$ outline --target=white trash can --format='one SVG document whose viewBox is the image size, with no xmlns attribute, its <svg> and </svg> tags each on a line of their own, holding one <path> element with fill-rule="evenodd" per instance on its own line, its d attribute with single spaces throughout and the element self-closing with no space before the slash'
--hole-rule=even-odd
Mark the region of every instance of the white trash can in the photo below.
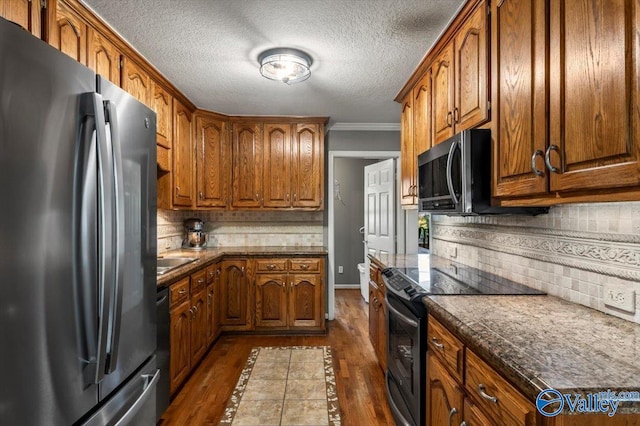
<svg viewBox="0 0 640 426">
<path fill-rule="evenodd" d="M 363 298 L 365 302 L 369 303 L 369 294 L 368 290 L 369 284 L 368 276 L 365 263 L 359 263 L 357 266 L 360 275 L 360 279 L 361 293 Z"/>
</svg>

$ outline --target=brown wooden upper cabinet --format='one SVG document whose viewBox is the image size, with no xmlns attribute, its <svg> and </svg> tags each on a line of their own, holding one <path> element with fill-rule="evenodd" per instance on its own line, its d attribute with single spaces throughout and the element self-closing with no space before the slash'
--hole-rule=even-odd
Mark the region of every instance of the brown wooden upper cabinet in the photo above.
<svg viewBox="0 0 640 426">
<path fill-rule="evenodd" d="M 292 146 L 291 139 L 291 123 L 285 123 L 279 124 L 265 123 L 264 128 L 263 184 L 264 198 L 263 206 L 268 207 L 287 207 L 291 205 L 292 196 L 291 167 Z"/>
<path fill-rule="evenodd" d="M 152 96 L 151 79 L 148 73 L 141 67 L 129 58 L 125 56 L 123 58 L 123 63 L 121 87 L 130 94 L 141 102 L 150 107 L 152 107 Z"/>
<path fill-rule="evenodd" d="M 402 206 L 416 205 L 418 193 L 417 168 L 417 156 L 431 147 L 431 75 L 428 69 L 412 90 L 407 94 L 402 104 L 401 121 L 401 173 L 402 185 L 401 202 Z"/>
<path fill-rule="evenodd" d="M 101 34 L 91 27 L 88 27 L 88 47 L 87 66 L 116 85 L 120 87 L 121 73 L 121 68 L 122 54 L 118 48 Z"/>
<path fill-rule="evenodd" d="M 68 6 L 60 1 L 56 1 L 55 13 L 50 12 L 49 17 L 49 44 L 84 65 L 87 65 L 86 55 L 87 51 L 87 24 L 81 17 Z"/>
<path fill-rule="evenodd" d="M 176 99 L 173 100 L 174 111 L 174 135 L 173 160 L 173 206 L 190 207 L 194 205 L 193 198 L 194 189 L 193 158 L 194 152 L 193 145 L 194 141 L 192 133 L 192 114 L 183 104 Z"/>
<path fill-rule="evenodd" d="M 39 38 L 43 36 L 42 32 L 41 7 L 41 1 L 23 0 L 0 0 L 0 16 L 21 26 L 35 36 Z"/>
<path fill-rule="evenodd" d="M 292 154 L 292 164 L 291 168 L 293 177 L 292 184 L 293 196 L 290 205 L 295 208 L 323 209 L 324 175 L 324 126 L 317 123 L 297 123 L 293 125 Z"/>
<path fill-rule="evenodd" d="M 232 144 L 233 148 L 232 195 L 232 207 L 236 208 L 257 207 L 261 207 L 262 190 L 262 124 L 254 123 L 241 123 L 233 123 L 233 139 Z"/>
<path fill-rule="evenodd" d="M 152 92 L 151 108 L 156 112 L 157 122 L 157 144 L 165 148 L 170 149 L 172 148 L 173 133 L 173 98 L 171 94 L 160 85 L 153 81 L 151 81 L 151 94 Z"/>
<path fill-rule="evenodd" d="M 401 129 L 401 205 L 416 205 L 417 186 L 416 171 L 417 162 L 414 150 L 414 131 L 413 94 L 409 92 L 402 103 L 400 123 Z"/>
<path fill-rule="evenodd" d="M 506 0 L 492 5 L 492 36 L 494 97 L 499 103 L 493 122 L 494 150 L 494 195 L 504 197 L 542 195 L 558 191 L 593 190 L 635 186 L 640 185 L 640 102 L 638 98 L 640 39 L 637 35 L 640 27 L 639 0 L 627 0 L 566 2 L 553 0 L 548 3 L 541 0 Z M 545 64 L 545 42 L 548 38 L 549 62 Z M 544 113 L 548 101 L 549 115 Z"/>
<path fill-rule="evenodd" d="M 477 126 L 489 120 L 488 87 L 488 44 L 487 7 L 485 1 L 481 1 L 473 12 L 463 23 L 450 42 L 443 49 L 434 60 L 431 66 L 432 90 L 432 109 L 433 113 L 432 132 L 433 145 L 439 143 L 463 130 Z"/>
<path fill-rule="evenodd" d="M 196 127 L 195 133 L 196 141 L 196 206 L 212 208 L 219 207 L 224 208 L 228 205 L 230 176 L 231 171 L 230 165 L 230 147 L 228 122 L 215 115 L 198 112 L 195 119 Z"/>
</svg>

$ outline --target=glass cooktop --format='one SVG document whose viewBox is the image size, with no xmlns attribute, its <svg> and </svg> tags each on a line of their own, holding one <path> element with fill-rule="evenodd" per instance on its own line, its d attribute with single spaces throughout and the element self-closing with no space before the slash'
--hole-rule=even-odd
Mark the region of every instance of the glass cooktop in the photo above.
<svg viewBox="0 0 640 426">
<path fill-rule="evenodd" d="M 491 273 L 453 262 L 434 256 L 428 256 L 418 267 L 404 268 L 393 268 L 410 281 L 415 291 L 436 295 L 453 295 L 457 294 L 466 295 L 541 295 L 545 293 Z"/>
</svg>

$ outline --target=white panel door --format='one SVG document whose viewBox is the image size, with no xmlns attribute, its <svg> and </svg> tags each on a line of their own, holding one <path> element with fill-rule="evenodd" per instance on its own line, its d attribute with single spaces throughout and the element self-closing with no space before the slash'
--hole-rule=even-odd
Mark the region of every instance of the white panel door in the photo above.
<svg viewBox="0 0 640 426">
<path fill-rule="evenodd" d="M 366 255 L 370 254 L 379 259 L 385 255 L 395 253 L 395 215 L 396 207 L 395 190 L 396 186 L 395 177 L 395 159 L 389 159 L 365 167 L 364 171 L 365 175 L 364 229 L 365 259 L 369 260 Z"/>
</svg>

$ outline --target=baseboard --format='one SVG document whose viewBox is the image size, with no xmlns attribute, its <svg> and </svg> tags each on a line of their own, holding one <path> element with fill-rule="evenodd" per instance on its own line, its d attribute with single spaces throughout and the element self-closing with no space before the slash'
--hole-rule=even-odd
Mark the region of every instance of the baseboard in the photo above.
<svg viewBox="0 0 640 426">
<path fill-rule="evenodd" d="M 360 284 L 335 284 L 335 289 L 358 289 L 360 288 Z"/>
</svg>

